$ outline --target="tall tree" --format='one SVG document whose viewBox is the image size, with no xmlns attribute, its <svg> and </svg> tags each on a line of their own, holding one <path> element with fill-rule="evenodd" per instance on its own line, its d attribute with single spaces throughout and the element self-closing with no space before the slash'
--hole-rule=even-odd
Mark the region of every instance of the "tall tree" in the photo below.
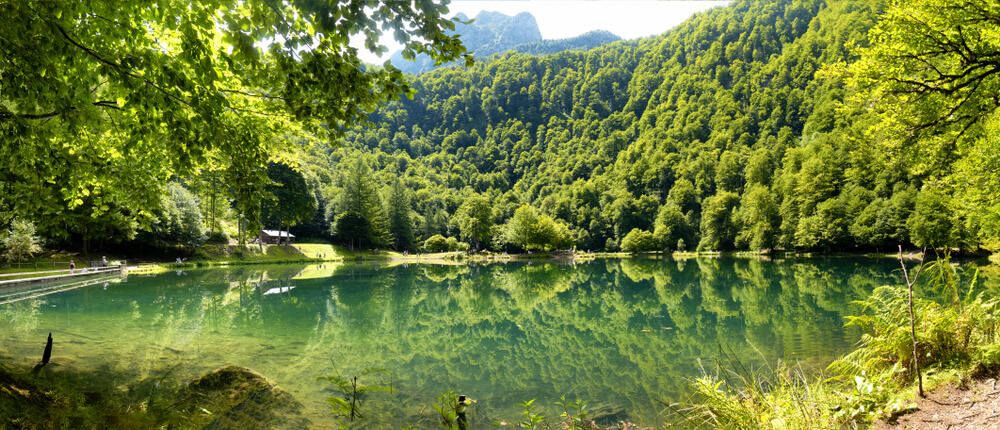
<svg viewBox="0 0 1000 430">
<path fill-rule="evenodd" d="M 701 239 L 698 245 L 698 250 L 728 250 L 733 248 L 736 235 L 736 227 L 733 213 L 739 203 L 739 196 L 727 191 L 723 191 L 716 195 L 705 199 L 704 206 L 704 211 L 701 223 Z"/>
<path fill-rule="evenodd" d="M 196 195 L 176 181 L 171 181 L 165 187 L 165 197 L 161 207 L 152 212 L 152 220 L 148 229 L 138 233 L 137 237 L 143 242 L 161 244 L 180 244 L 194 246 L 202 244 L 206 238 L 204 233 L 203 218 L 199 207 L 200 203 Z"/>
<path fill-rule="evenodd" d="M 351 247 L 368 245 L 377 246 L 387 246 L 389 242 L 388 220 L 370 168 L 365 160 L 358 158 L 349 163 L 346 171 L 342 173 L 341 182 L 342 193 L 333 229 L 334 235 L 340 240 L 348 243 Z"/>
<path fill-rule="evenodd" d="M 653 236 L 660 249 L 666 251 L 678 249 L 677 245 L 679 241 L 685 241 L 689 243 L 693 243 L 693 230 L 689 224 L 678 206 L 672 202 L 668 202 L 661 206 L 654 224 Z"/>
<path fill-rule="evenodd" d="M 547 215 L 538 213 L 536 209 L 528 205 L 523 205 L 514 211 L 513 215 L 504 228 L 504 241 L 525 250 L 532 250 L 536 249 L 548 251 L 565 247 L 571 243 L 571 236 L 566 225 L 553 219 Z"/>
<path fill-rule="evenodd" d="M 739 211 L 739 222 L 741 226 L 737 238 L 737 244 L 752 250 L 772 249 L 777 243 L 778 221 L 778 208 L 770 191 L 766 185 L 750 185 L 749 190 L 742 197 Z"/>
<path fill-rule="evenodd" d="M 475 249 L 482 249 L 484 245 L 490 243 L 493 228 L 492 217 L 492 206 L 488 198 L 478 195 L 466 200 L 459 208 L 456 214 L 457 221 L 460 231 L 461 237 L 466 240 L 470 240 Z"/>
<path fill-rule="evenodd" d="M 389 221 L 389 232 L 392 238 L 393 248 L 398 251 L 409 251 L 414 249 L 414 227 L 409 189 L 405 185 L 401 179 L 397 177 L 391 184 L 386 204 Z"/>
<path fill-rule="evenodd" d="M 956 218 L 949 197 L 940 190 L 935 188 L 929 188 L 920 191 L 917 195 L 914 211 L 907 221 L 907 226 L 911 233 L 915 245 L 926 248 L 949 248 L 958 243 L 958 226 L 961 220 Z"/>
</svg>

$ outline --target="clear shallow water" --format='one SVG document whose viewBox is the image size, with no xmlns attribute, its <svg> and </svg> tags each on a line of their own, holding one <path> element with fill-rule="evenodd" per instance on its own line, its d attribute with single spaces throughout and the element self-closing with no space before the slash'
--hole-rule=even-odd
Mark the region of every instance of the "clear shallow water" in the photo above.
<svg viewBox="0 0 1000 430">
<path fill-rule="evenodd" d="M 190 378 L 226 364 L 245 366 L 262 373 L 298 398 L 317 427 L 329 427 L 332 417 L 324 399 L 339 394 L 317 376 L 351 377 L 370 367 L 388 369 L 392 377 L 372 376 L 369 381 L 393 385 L 395 392 L 371 397 L 363 412 L 388 421 L 374 425 L 379 428 L 422 422 L 433 425 L 435 397 L 448 389 L 477 400 L 473 419 L 516 421 L 521 410 L 516 404 L 534 398 L 543 415 L 558 416 L 558 398 L 589 400 L 589 407 L 609 406 L 633 420 L 650 426 L 663 421 L 661 402 L 683 401 L 690 379 L 702 373 L 699 361 L 710 371 L 721 344 L 752 364 L 760 352 L 770 360 L 799 360 L 806 369 L 820 369 L 852 346 L 860 333 L 843 327 L 846 316 L 861 312 L 855 303 L 877 286 L 897 282 L 898 261 L 848 258 L 775 261 L 744 259 L 603 259 L 578 265 L 537 263 L 443 266 L 417 265 L 391 267 L 374 265 L 248 267 L 174 272 L 151 277 L 131 276 L 122 282 L 94 285 L 0 306 L 0 355 L 13 362 L 28 363 L 38 360 L 48 331 L 55 339 L 53 362 L 117 379 L 115 384 L 164 376 Z"/>
</svg>

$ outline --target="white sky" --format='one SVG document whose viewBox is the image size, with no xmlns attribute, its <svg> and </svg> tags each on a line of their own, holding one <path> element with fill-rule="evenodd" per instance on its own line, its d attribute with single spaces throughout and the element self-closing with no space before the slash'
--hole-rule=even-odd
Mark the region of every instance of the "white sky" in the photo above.
<svg viewBox="0 0 1000 430">
<path fill-rule="evenodd" d="M 454 0 L 448 5 L 451 17 L 460 12 L 473 19 L 482 10 L 499 12 L 512 16 L 525 11 L 530 12 L 536 19 L 543 39 L 559 39 L 577 36 L 592 30 L 607 30 L 624 39 L 631 39 L 661 34 L 684 21 L 696 12 L 703 11 L 713 7 L 726 5 L 731 1 L 669 1 L 647 0 L 475 0 Z M 389 38 L 383 42 L 388 42 L 389 52 L 381 59 L 360 48 L 362 60 L 380 64 L 401 47 Z"/>
</svg>

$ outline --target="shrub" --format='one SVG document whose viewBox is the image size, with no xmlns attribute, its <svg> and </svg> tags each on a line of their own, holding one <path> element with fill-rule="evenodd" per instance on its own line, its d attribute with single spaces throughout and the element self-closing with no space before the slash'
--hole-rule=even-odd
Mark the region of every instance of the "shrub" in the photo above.
<svg viewBox="0 0 1000 430">
<path fill-rule="evenodd" d="M 467 251 L 469 248 L 469 244 L 465 242 L 460 242 L 454 237 L 450 237 L 446 239 L 447 251 Z"/>
<path fill-rule="evenodd" d="M 30 221 L 19 219 L 15 219 L 11 224 L 11 228 L 6 234 L 0 233 L 0 246 L 6 250 L 7 258 L 11 261 L 20 261 L 25 257 L 29 257 L 40 250 L 39 239 L 35 233 L 36 229 L 34 224 Z"/>
<path fill-rule="evenodd" d="M 207 233 L 206 238 L 207 243 L 228 243 L 230 238 L 224 231 L 213 230 Z"/>
<path fill-rule="evenodd" d="M 448 251 L 448 245 L 447 241 L 443 236 L 439 235 L 434 235 L 429 238 L 424 242 L 423 246 L 425 251 L 434 253 L 435 252 L 444 252 Z"/>
<path fill-rule="evenodd" d="M 658 248 L 656 241 L 654 238 L 653 234 L 645 230 L 635 228 L 622 239 L 621 246 L 621 251 L 630 253 L 651 251 Z"/>
</svg>

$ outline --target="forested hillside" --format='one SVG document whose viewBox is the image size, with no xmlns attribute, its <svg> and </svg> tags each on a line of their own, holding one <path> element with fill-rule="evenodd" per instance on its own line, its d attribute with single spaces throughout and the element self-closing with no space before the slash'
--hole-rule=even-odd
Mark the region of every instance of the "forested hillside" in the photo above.
<svg viewBox="0 0 1000 430">
<path fill-rule="evenodd" d="M 371 117 L 375 127 L 354 127 L 343 141 L 315 146 L 304 160 L 315 178 L 335 235 L 338 217 L 348 210 L 343 203 L 346 171 L 370 167 L 369 179 L 378 189 L 404 191 L 410 204 L 414 243 L 397 244 L 407 249 L 434 235 L 456 236 L 472 244 L 500 249 L 549 248 L 570 245 L 590 250 L 887 249 L 898 244 L 976 247 L 975 226 L 935 210 L 947 197 L 934 190 L 921 191 L 922 178 L 911 176 L 905 165 L 880 162 L 851 141 L 861 139 L 867 116 L 841 107 L 845 88 L 841 79 L 819 72 L 824 65 L 851 60 L 851 45 L 863 45 L 879 11 L 876 3 L 808 1 L 741 1 L 697 15 L 662 36 L 610 44 L 585 52 L 565 52 L 543 57 L 509 53 L 498 60 L 478 63 L 471 69 L 445 68 L 415 77 L 416 98 L 390 103 Z M 512 229 L 519 211 L 556 226 L 535 238 L 515 238 Z M 389 244 L 383 233 L 372 233 L 373 243 Z M 948 222 L 947 228 L 925 229 L 922 224 Z M 402 200 L 383 198 L 389 209 Z M 403 190 L 389 187 L 400 180 Z"/>
</svg>

